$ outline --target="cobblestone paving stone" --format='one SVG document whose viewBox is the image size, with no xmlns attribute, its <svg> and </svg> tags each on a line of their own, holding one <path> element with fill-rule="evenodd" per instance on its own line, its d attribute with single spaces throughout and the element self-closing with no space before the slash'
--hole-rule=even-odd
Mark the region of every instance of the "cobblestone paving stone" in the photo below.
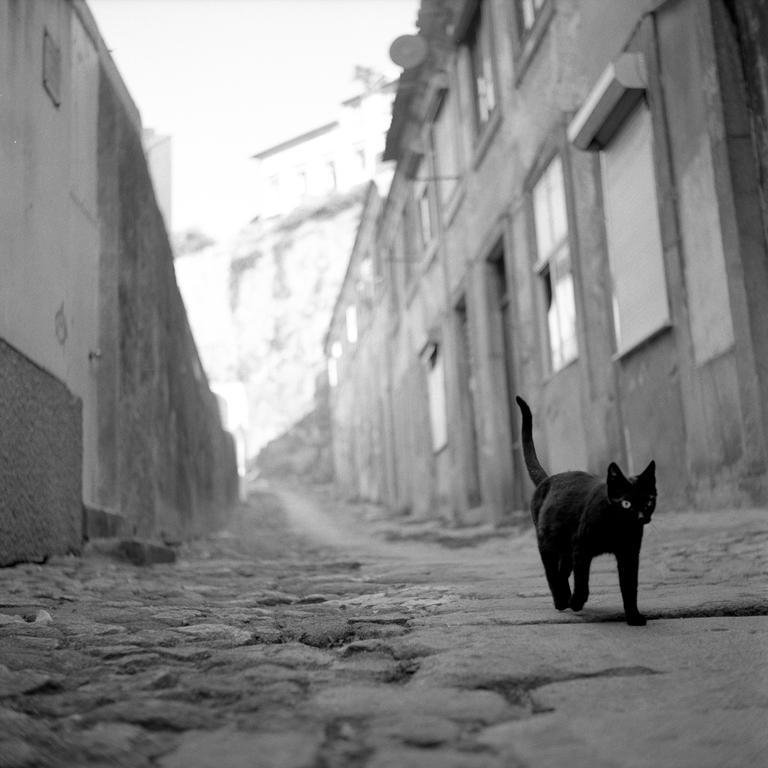
<svg viewBox="0 0 768 768">
<path fill-rule="evenodd" d="M 99 766 L 339 768 L 630 765 L 711 766 L 756 764 L 768 753 L 765 726 L 768 721 L 768 594 L 768 511 L 663 514 L 645 538 L 639 602 L 651 620 L 645 629 L 623 624 L 613 563 L 608 559 L 596 561 L 590 603 L 581 616 L 552 609 L 531 531 L 476 529 L 447 531 L 435 524 L 389 520 L 374 508 L 335 503 L 327 493 L 256 492 L 225 531 L 181 547 L 176 563 L 137 567 L 91 551 L 81 558 L 68 557 L 0 570 L 0 768 Z"/>
</svg>

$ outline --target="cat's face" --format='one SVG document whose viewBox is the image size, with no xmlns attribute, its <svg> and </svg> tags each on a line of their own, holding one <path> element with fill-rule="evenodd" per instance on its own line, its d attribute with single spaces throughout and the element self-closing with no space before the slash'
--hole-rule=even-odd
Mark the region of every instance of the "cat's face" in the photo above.
<svg viewBox="0 0 768 768">
<path fill-rule="evenodd" d="M 651 461 L 647 468 L 638 475 L 627 478 L 615 463 L 610 464 L 607 475 L 607 489 L 609 499 L 615 508 L 623 515 L 644 525 L 650 521 L 656 502 L 655 462 Z"/>
</svg>

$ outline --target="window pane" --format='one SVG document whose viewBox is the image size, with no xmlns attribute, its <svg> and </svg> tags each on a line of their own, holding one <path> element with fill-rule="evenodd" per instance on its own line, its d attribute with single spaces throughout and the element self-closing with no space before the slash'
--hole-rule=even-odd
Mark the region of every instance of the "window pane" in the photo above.
<svg viewBox="0 0 768 768">
<path fill-rule="evenodd" d="M 533 190 L 533 199 L 538 263 L 546 265 L 541 272 L 546 310 L 551 370 L 557 371 L 577 356 L 576 314 L 573 279 L 571 273 L 566 204 L 562 164 L 561 159 L 557 156 L 550 164 Z"/>
<path fill-rule="evenodd" d="M 523 32 L 527 32 L 533 27 L 535 20 L 546 0 L 518 0 L 519 16 L 523 26 Z"/>
<path fill-rule="evenodd" d="M 445 392 L 445 378 L 443 357 L 438 349 L 428 362 L 429 367 L 428 376 L 428 385 L 429 407 L 433 451 L 438 451 L 444 447 L 447 442 L 447 426 Z"/>
<path fill-rule="evenodd" d="M 474 25 L 474 29 L 468 43 L 470 50 L 470 57 L 475 94 L 475 111 L 478 128 L 482 128 L 495 108 L 496 104 L 495 82 L 492 57 L 492 32 L 490 22 L 490 13 L 487 2 L 483 2 L 480 6 Z"/>
<path fill-rule="evenodd" d="M 337 188 L 337 180 L 335 163 L 332 161 L 326 163 L 326 187 L 328 190 L 335 191 Z"/>
<path fill-rule="evenodd" d="M 425 247 L 431 242 L 433 233 L 428 189 L 426 186 L 422 190 L 419 199 L 419 211 L 421 228 L 422 242 Z"/>
<path fill-rule="evenodd" d="M 496 105 L 495 86 L 492 57 L 492 32 L 489 18 L 489 12 L 484 8 L 483 26 L 481 30 L 482 43 L 483 77 L 485 81 L 485 106 L 488 116 L 492 113 Z"/>
<path fill-rule="evenodd" d="M 539 261 L 547 258 L 553 249 L 554 242 L 552 237 L 550 216 L 548 194 L 548 190 L 546 184 L 547 179 L 545 175 L 539 182 L 534 189 L 533 198 L 537 248 Z"/>
<path fill-rule="evenodd" d="M 560 327 L 560 365 L 555 368 L 563 366 L 575 358 L 577 354 L 576 329 L 576 318 L 573 281 L 572 274 L 569 272 L 558 279 L 555 290 L 555 301 L 557 305 Z"/>
<path fill-rule="evenodd" d="M 555 245 L 568 235 L 565 194 L 562 165 L 560 158 L 556 157 L 552 162 L 548 173 L 549 177 L 549 197 L 552 232 L 552 237 Z"/>
<path fill-rule="evenodd" d="M 532 26 L 534 21 L 534 9 L 533 0 L 521 0 L 520 4 L 522 13 L 522 18 L 523 24 L 526 30 Z"/>
<path fill-rule="evenodd" d="M 329 358 L 327 362 L 328 376 L 329 385 L 333 387 L 337 386 L 338 382 L 338 369 L 337 360 L 333 358 Z"/>
<path fill-rule="evenodd" d="M 552 369 L 555 371 L 562 367 L 561 354 L 561 349 L 559 325 L 559 321 L 557 309 L 557 304 L 553 301 L 550 306 L 547 313 L 548 329 L 550 342 L 551 360 Z"/>
<path fill-rule="evenodd" d="M 433 127 L 433 138 L 435 153 L 437 175 L 441 177 L 437 184 L 440 196 L 440 202 L 444 203 L 449 197 L 458 182 L 450 177 L 458 176 L 457 142 L 455 132 L 455 125 L 452 107 L 451 93 L 447 92 L 445 96 Z"/>
</svg>

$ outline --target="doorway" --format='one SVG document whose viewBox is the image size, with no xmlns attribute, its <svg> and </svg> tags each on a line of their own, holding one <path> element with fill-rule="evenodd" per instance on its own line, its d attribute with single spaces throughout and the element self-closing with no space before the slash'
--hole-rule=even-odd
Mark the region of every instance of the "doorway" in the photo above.
<svg viewBox="0 0 768 768">
<path fill-rule="evenodd" d="M 510 285 L 507 272 L 503 244 L 499 243 L 493 250 L 488 259 L 489 313 L 489 332 L 496 337 L 491 339 L 491 349 L 499 349 L 499 365 L 501 369 L 497 374 L 501 384 L 499 396 L 499 410 L 506 410 L 506 420 L 509 437 L 510 453 L 511 485 L 507 513 L 523 510 L 526 506 L 524 478 L 525 474 L 517 406 L 514 399 L 517 390 L 513 332 L 513 308 Z"/>
<path fill-rule="evenodd" d="M 477 508 L 482 502 L 478 452 L 478 440 L 475 395 L 476 388 L 469 323 L 466 301 L 463 296 L 456 305 L 454 312 L 457 329 L 457 365 L 459 412 L 461 420 L 461 439 L 467 509 Z"/>
</svg>

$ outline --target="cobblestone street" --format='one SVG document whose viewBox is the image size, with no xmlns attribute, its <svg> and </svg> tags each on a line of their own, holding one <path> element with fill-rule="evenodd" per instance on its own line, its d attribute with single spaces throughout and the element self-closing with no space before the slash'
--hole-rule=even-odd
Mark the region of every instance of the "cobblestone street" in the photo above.
<svg viewBox="0 0 768 768">
<path fill-rule="evenodd" d="M 43 565 L 24 565 L 0 570 L 0 766 L 159 766 L 166 768 L 457 766 L 742 766 L 759 764 L 767 753 L 768 691 L 768 517 L 764 510 L 715 513 L 660 513 L 647 533 L 641 564 L 640 606 L 650 620 L 644 629 L 625 625 L 613 562 L 606 557 L 595 562 L 591 600 L 581 615 L 553 610 L 531 531 L 447 530 L 434 524 L 392 523 L 375 509 L 335 503 L 327 496 L 266 489 L 252 495 L 228 530 L 182 547 L 176 563 L 136 567 L 91 550 L 81 558 L 56 558 Z"/>
</svg>

